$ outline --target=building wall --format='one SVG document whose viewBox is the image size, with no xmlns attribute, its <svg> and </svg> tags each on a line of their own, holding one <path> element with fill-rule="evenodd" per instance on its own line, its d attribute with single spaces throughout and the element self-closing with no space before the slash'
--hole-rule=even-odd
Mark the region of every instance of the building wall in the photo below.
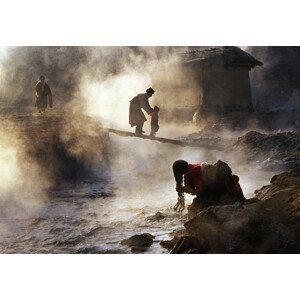
<svg viewBox="0 0 300 300">
<path fill-rule="evenodd" d="M 236 111 L 247 110 L 252 107 L 251 98 L 251 92 L 249 76 L 249 69 L 242 67 L 217 66 L 213 67 L 207 67 L 202 69 L 202 75 L 199 83 L 202 88 L 202 109 L 221 111 Z"/>
</svg>

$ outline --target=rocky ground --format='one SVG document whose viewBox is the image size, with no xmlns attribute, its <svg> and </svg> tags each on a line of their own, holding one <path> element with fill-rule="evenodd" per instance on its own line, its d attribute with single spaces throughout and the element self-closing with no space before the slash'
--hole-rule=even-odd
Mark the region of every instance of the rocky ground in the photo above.
<svg viewBox="0 0 300 300">
<path fill-rule="evenodd" d="M 194 217 L 188 220 L 184 225 L 185 229 L 173 234 L 172 240 L 160 243 L 174 254 L 189 253 L 299 253 L 300 249 L 300 168 L 296 168 L 291 171 L 274 176 L 271 180 L 270 185 L 263 187 L 255 192 L 256 198 L 242 206 L 238 205 L 215 206 L 209 207 L 201 211 Z"/>
<path fill-rule="evenodd" d="M 296 167 L 300 165 L 300 132 L 298 131 L 281 132 L 269 134 L 265 134 L 255 131 L 251 131 L 246 134 L 238 138 L 236 142 L 233 145 L 233 151 L 242 154 L 243 159 L 245 159 L 247 163 L 251 162 L 260 163 L 262 168 L 269 170 L 288 170 Z"/>
<path fill-rule="evenodd" d="M 300 165 L 300 131 L 293 131 L 270 133 L 269 134 L 256 131 L 250 131 L 238 137 L 235 137 L 236 133 L 234 133 L 230 136 L 227 132 L 227 138 L 222 137 L 215 131 L 208 133 L 202 130 L 200 131 L 189 135 L 185 137 L 181 137 L 181 139 L 191 142 L 195 142 L 198 140 L 207 140 L 211 144 L 215 144 L 226 149 L 226 153 L 235 153 L 235 160 L 249 164 L 249 163 L 260 164 L 261 169 L 273 171 L 281 171 L 290 169 Z"/>
</svg>

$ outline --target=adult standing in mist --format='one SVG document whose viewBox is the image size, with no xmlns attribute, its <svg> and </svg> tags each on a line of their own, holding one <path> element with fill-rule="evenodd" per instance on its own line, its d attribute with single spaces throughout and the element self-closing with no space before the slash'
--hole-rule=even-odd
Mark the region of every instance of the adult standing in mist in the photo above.
<svg viewBox="0 0 300 300">
<path fill-rule="evenodd" d="M 151 87 L 146 90 L 146 93 L 140 94 L 139 94 L 133 98 L 130 102 L 129 115 L 129 123 L 132 127 L 136 126 L 135 133 L 139 135 L 140 135 L 145 132 L 143 130 L 143 125 L 146 120 L 147 120 L 142 110 L 143 108 L 149 115 L 153 112 L 153 108 L 149 105 L 149 99 L 155 92 Z"/>
<path fill-rule="evenodd" d="M 51 109 L 53 104 L 52 101 L 52 94 L 51 90 L 49 86 L 45 81 L 45 76 L 41 75 L 35 87 L 36 102 L 35 105 L 40 113 L 44 113 L 47 107 L 49 100 L 49 105 Z"/>
</svg>

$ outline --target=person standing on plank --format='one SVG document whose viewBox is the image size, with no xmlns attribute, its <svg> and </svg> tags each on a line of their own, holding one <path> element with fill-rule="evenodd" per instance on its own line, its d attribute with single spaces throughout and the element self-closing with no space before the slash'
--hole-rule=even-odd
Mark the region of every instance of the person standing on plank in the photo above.
<svg viewBox="0 0 300 300">
<path fill-rule="evenodd" d="M 129 123 L 132 127 L 136 126 L 135 132 L 137 135 L 141 135 L 144 133 L 143 129 L 143 125 L 146 120 L 147 120 L 142 110 L 142 109 L 146 111 L 148 115 L 151 115 L 154 110 L 153 109 L 150 105 L 149 103 L 149 99 L 155 92 L 151 87 L 146 90 L 146 93 L 140 94 L 139 94 L 133 98 L 130 102 L 129 113 Z"/>
</svg>

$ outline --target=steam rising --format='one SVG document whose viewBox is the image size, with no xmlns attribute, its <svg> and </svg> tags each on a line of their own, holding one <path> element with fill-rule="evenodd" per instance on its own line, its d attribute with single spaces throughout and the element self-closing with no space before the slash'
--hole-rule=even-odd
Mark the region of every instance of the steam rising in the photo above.
<svg viewBox="0 0 300 300">
<path fill-rule="evenodd" d="M 41 173 L 41 170 L 38 164 L 28 156 L 26 152 L 27 150 L 25 143 L 22 137 L 11 122 L 7 121 L 1 121 L 0 142 L 0 163 L 1 167 L 0 174 L 1 181 L 0 190 L 0 195 L 1 217 L 9 215 L 13 212 L 18 215 L 30 215 L 35 211 L 41 209 L 46 198 L 44 190 L 48 188 L 50 183 Z"/>
<path fill-rule="evenodd" d="M 111 169 L 111 176 L 117 191 L 124 199 L 115 205 L 128 208 L 155 204 L 158 208 L 175 202 L 174 181 L 171 171 L 172 162 L 177 159 L 187 159 L 191 164 L 205 161 L 214 163 L 218 159 L 226 160 L 234 164 L 234 157 L 226 157 L 220 152 L 180 148 L 148 141 L 111 137 L 111 144 L 102 127 L 110 127 L 129 130 L 128 119 L 129 101 L 151 85 L 156 92 L 150 101 L 151 106 L 158 105 L 162 116 L 175 108 L 189 104 L 197 105 L 200 93 L 197 82 L 179 63 L 177 54 L 185 48 L 151 47 L 18 47 L 8 49 L 0 65 L 1 79 L 0 97 L 2 101 L 0 109 L 3 115 L 11 115 L 10 122 L 0 128 L 0 147 L 1 179 L 0 188 L 1 204 L 7 203 L 8 199 L 26 206 L 44 203 L 47 198 L 47 189 L 63 185 L 75 179 L 80 182 L 89 175 L 95 178 L 102 177 Z M 45 118 L 35 114 L 33 91 L 36 80 L 41 74 L 45 75 L 53 94 L 54 107 L 52 113 L 48 110 Z M 176 125 L 176 119 L 167 122 L 160 121 L 161 128 L 158 135 L 174 137 L 194 131 L 193 125 Z M 249 170 L 245 169 L 242 185 L 246 184 Z M 23 120 L 18 119 L 17 113 L 21 114 Z M 236 171 L 242 171 L 240 166 Z"/>
</svg>

